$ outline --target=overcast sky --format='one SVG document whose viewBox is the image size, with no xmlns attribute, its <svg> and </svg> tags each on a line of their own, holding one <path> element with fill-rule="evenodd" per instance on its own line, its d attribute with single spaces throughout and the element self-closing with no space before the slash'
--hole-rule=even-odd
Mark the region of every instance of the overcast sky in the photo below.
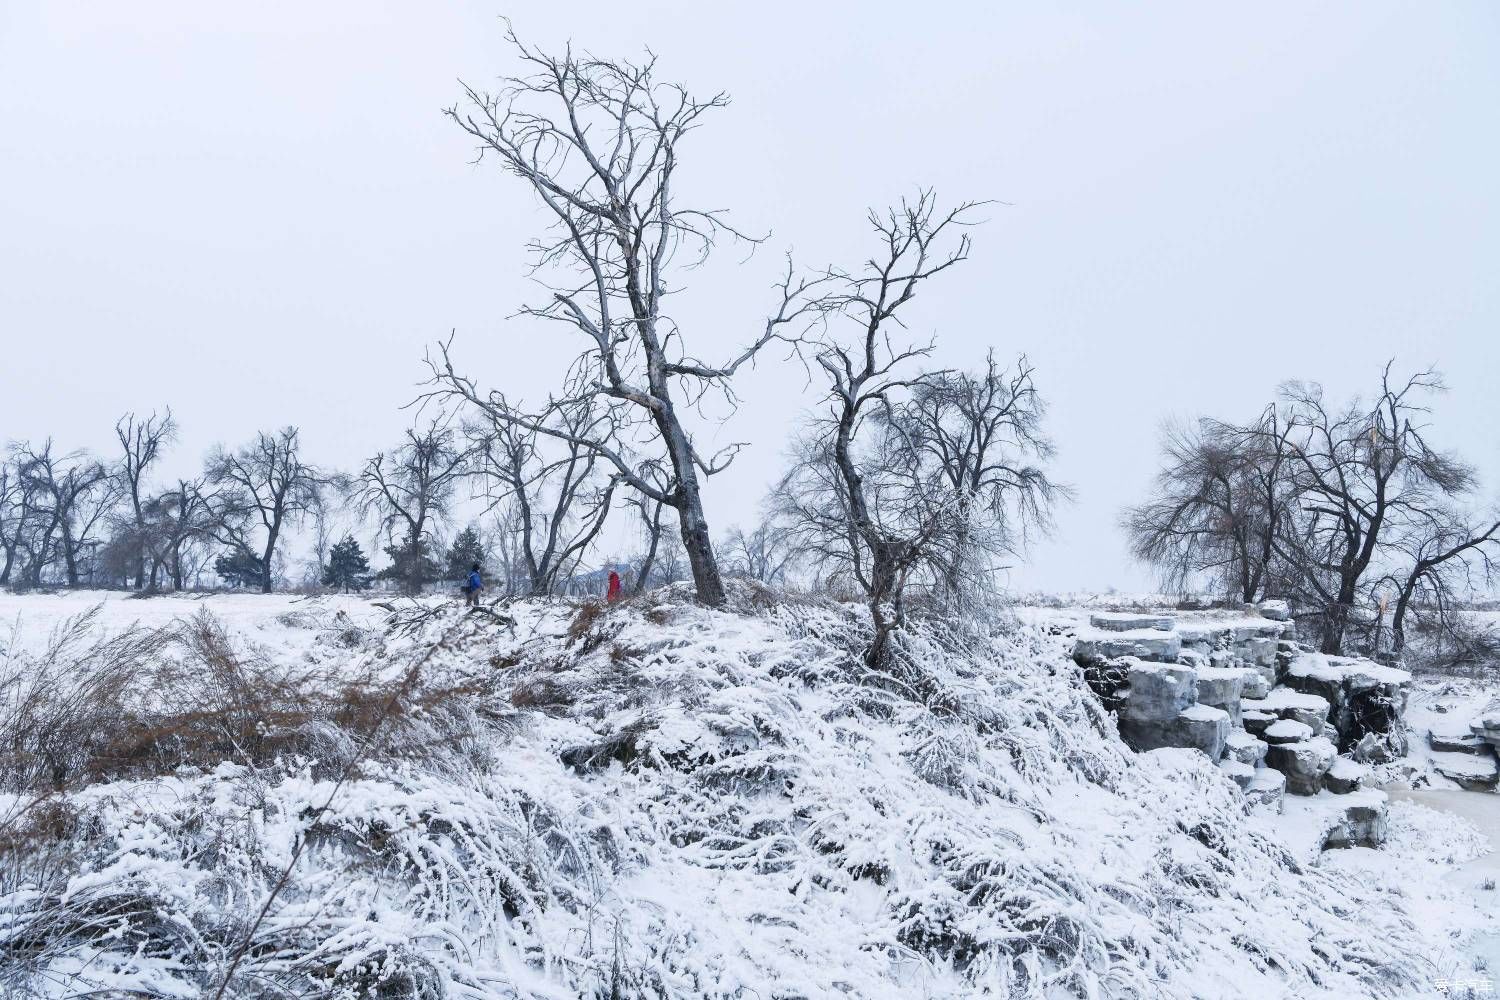
<svg viewBox="0 0 1500 1000">
<path fill-rule="evenodd" d="M 677 316 L 701 355 L 718 356 L 757 331 L 784 250 L 810 265 L 857 260 L 869 244 L 862 213 L 929 185 L 944 199 L 993 199 L 969 262 L 912 304 L 913 332 L 936 336 L 943 365 L 975 365 L 988 348 L 1033 360 L 1060 453 L 1055 471 L 1079 496 L 1012 583 L 1019 588 L 1145 588 L 1150 579 L 1126 554 L 1114 520 L 1148 486 L 1161 422 L 1203 413 L 1245 419 L 1288 377 L 1320 380 L 1337 396 L 1369 388 L 1386 358 L 1443 369 L 1452 389 L 1435 416 L 1439 439 L 1482 465 L 1492 497 L 1500 485 L 1500 12 L 1496 3 L 1159 4 L 615 3 L 88 3 L 0 1 L 0 439 L 54 436 L 61 446 L 107 449 L 119 414 L 171 404 L 184 430 L 166 472 L 189 471 L 214 442 L 239 443 L 259 428 L 296 423 L 314 460 L 347 467 L 398 438 L 426 345 L 455 329 L 459 356 L 482 382 L 523 395 L 547 384 L 565 355 L 560 330 L 506 317 L 539 291 L 525 276 L 524 243 L 544 221 L 517 182 L 471 160 L 471 142 L 439 113 L 459 96 L 459 78 L 483 86 L 515 65 L 503 42 L 502 13 L 533 43 L 635 57 L 650 45 L 664 76 L 734 100 L 688 141 L 681 170 L 691 196 L 770 239 L 753 257 L 730 248 L 681 295 Z M 742 409 L 716 437 L 755 443 L 708 491 L 708 512 L 719 527 L 750 522 L 797 413 L 814 402 L 799 368 L 772 363 L 745 381 Z"/>
</svg>

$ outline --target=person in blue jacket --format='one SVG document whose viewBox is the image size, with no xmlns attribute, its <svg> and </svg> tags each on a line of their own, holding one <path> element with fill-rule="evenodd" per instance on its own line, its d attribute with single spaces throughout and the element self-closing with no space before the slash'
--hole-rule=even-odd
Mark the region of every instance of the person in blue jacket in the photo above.
<svg viewBox="0 0 1500 1000">
<path fill-rule="evenodd" d="M 479 563 L 474 563 L 463 588 L 468 606 L 477 607 L 479 603 L 479 597 L 483 587 L 483 583 Z"/>
</svg>

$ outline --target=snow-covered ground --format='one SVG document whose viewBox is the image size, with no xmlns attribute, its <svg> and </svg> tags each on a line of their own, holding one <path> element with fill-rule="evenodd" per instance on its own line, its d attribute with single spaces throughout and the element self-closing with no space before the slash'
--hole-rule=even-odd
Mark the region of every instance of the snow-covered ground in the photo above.
<svg viewBox="0 0 1500 1000">
<path fill-rule="evenodd" d="M 157 996 L 202 996 L 236 961 L 236 997 L 325 989 L 328 996 L 517 997 L 629 996 L 1303 998 L 1482 996 L 1500 986 L 1500 865 L 1489 838 L 1500 834 L 1500 796 L 1431 783 L 1392 795 L 1388 844 L 1319 854 L 1318 800 L 1289 798 L 1285 815 L 1248 814 L 1234 785 L 1193 750 L 1130 754 L 1047 626 L 1082 619 L 1079 609 L 1023 608 L 1014 630 L 915 630 L 899 670 L 874 676 L 861 665 L 858 616 L 815 603 L 744 598 L 741 613 L 711 613 L 668 591 L 591 617 L 572 605 L 521 601 L 493 617 L 434 602 L 381 608 L 362 598 L 241 595 L 140 600 L 100 593 L 0 596 L 0 662 L 23 674 L 70 619 L 86 613 L 96 636 L 165 628 L 205 611 L 221 622 L 246 661 L 317 667 L 317 677 L 404 680 L 411 711 L 375 737 L 342 734 L 328 721 L 276 763 L 238 758 L 80 784 L 67 791 L 69 850 L 0 879 L 0 961 L 8 982 L 50 997 L 125 988 Z M 1414 726 L 1437 713 L 1425 687 L 1414 700 Z M 1478 704 L 1490 695 L 1476 684 L 1463 696 Z M 13 790 L 4 815 L 31 800 Z"/>
</svg>

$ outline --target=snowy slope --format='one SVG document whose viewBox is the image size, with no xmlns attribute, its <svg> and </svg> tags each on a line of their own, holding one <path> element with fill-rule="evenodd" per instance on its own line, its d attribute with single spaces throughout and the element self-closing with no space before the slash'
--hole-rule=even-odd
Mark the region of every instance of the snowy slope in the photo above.
<svg viewBox="0 0 1500 1000">
<path fill-rule="evenodd" d="M 710 612 L 665 591 L 596 616 L 568 605 L 524 601 L 501 610 L 512 620 L 416 606 L 349 646 L 333 617 L 374 623 L 384 612 L 332 602 L 311 618 L 234 629 L 275 656 L 343 662 L 348 675 L 405 681 L 410 712 L 367 747 L 329 724 L 274 765 L 186 767 L 161 777 L 101 782 L 68 795 L 70 849 L 55 867 L 9 879 L 0 898 L 0 943 L 32 949 L 5 971 L 48 996 L 123 987 L 162 996 L 200 996 L 236 965 L 230 995 L 485 997 L 594 996 L 876 998 L 997 996 L 1187 998 L 1421 996 L 1459 958 L 1445 934 L 1414 924 L 1403 885 L 1299 859 L 1265 820 L 1249 821 L 1234 785 L 1192 750 L 1130 754 L 1057 640 L 1030 626 L 1009 634 L 923 626 L 903 636 L 901 664 L 881 674 L 862 666 L 860 618 L 839 608 L 741 593 L 741 612 Z"/>
</svg>

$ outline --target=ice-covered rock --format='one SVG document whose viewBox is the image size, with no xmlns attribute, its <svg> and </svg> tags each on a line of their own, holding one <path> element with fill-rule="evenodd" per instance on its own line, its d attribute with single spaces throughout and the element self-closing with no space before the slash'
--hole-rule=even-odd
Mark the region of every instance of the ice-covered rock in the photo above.
<svg viewBox="0 0 1500 1000">
<path fill-rule="evenodd" d="M 1322 779 L 1332 766 L 1337 754 L 1335 747 L 1327 740 L 1319 737 L 1294 743 L 1273 744 L 1268 747 L 1266 765 L 1280 771 L 1286 776 L 1288 792 L 1300 795 L 1316 795 L 1322 788 Z"/>
<path fill-rule="evenodd" d="M 1336 758 L 1329 770 L 1323 777 L 1324 787 L 1329 791 L 1336 794 L 1348 794 L 1358 790 L 1369 780 L 1371 772 L 1368 766 L 1356 762 L 1349 758 L 1343 756 Z"/>
</svg>

